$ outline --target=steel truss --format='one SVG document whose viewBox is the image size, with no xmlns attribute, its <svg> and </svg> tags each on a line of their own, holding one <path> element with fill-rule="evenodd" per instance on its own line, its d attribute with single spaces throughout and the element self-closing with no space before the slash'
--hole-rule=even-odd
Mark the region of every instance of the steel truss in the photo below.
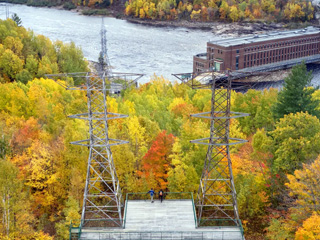
<svg viewBox="0 0 320 240">
<path fill-rule="evenodd" d="M 86 92 L 87 100 L 88 113 L 77 114 L 69 117 L 87 120 L 89 124 L 89 139 L 72 142 L 74 144 L 88 147 L 89 151 L 88 163 L 86 181 L 81 220 L 81 227 L 122 227 L 123 199 L 110 147 L 116 145 L 127 143 L 127 141 L 109 138 L 108 131 L 108 121 L 114 119 L 123 118 L 128 116 L 120 114 L 107 112 L 107 95 L 113 92 L 115 88 L 120 90 L 134 83 L 144 75 L 140 74 L 113 73 L 112 76 L 105 72 L 94 73 L 88 72 L 86 73 L 58 74 L 54 75 L 46 75 L 68 90 L 82 90 Z"/>
<path fill-rule="evenodd" d="M 196 203 L 197 215 L 197 223 L 198 227 L 205 226 L 239 226 L 240 222 L 237 204 L 236 195 L 232 170 L 229 146 L 245 142 L 245 140 L 229 137 L 230 119 L 247 116 L 248 114 L 230 111 L 230 97 L 232 89 L 242 88 L 244 85 L 238 82 L 233 82 L 231 77 L 211 72 L 199 74 L 198 76 L 193 73 L 173 74 L 179 79 L 194 89 L 211 89 L 212 93 L 211 104 L 211 111 L 202 113 L 190 115 L 194 117 L 210 119 L 210 137 L 189 141 L 193 143 L 203 144 L 208 146 L 205 162 L 200 181 Z"/>
<path fill-rule="evenodd" d="M 101 66 L 101 70 L 103 71 L 107 69 L 108 69 L 110 73 L 111 69 L 111 68 L 107 52 L 107 39 L 106 34 L 107 30 L 106 30 L 104 22 L 104 18 L 102 18 L 101 31 L 100 29 L 101 45 L 101 49 L 100 53 L 99 60 Z"/>
</svg>

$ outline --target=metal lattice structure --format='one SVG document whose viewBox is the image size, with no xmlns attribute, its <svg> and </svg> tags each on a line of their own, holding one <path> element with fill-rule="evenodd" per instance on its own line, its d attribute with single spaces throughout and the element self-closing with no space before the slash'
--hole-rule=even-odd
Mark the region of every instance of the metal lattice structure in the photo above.
<svg viewBox="0 0 320 240">
<path fill-rule="evenodd" d="M 101 45 L 101 49 L 99 58 L 99 62 L 101 66 L 101 70 L 104 71 L 108 70 L 108 72 L 111 72 L 111 68 L 107 52 L 107 39 L 106 34 L 107 30 L 106 30 L 104 22 L 104 18 L 102 18 L 101 31 L 100 29 Z"/>
<path fill-rule="evenodd" d="M 81 90 L 86 91 L 88 112 L 69 116 L 72 118 L 87 120 L 89 124 L 89 139 L 72 142 L 74 144 L 88 147 L 89 151 L 87 174 L 85 187 L 81 221 L 81 227 L 122 227 L 123 209 L 123 200 L 111 150 L 111 146 L 123 144 L 129 142 L 121 140 L 109 138 L 108 130 L 109 128 L 108 121 L 114 119 L 123 118 L 128 116 L 120 114 L 108 112 L 107 105 L 107 95 L 114 90 L 114 86 L 118 86 L 122 89 L 136 83 L 138 79 L 142 77 L 142 74 L 114 73 L 111 76 L 104 72 L 95 73 L 90 72 L 86 73 L 76 73 L 68 74 L 46 75 L 68 90 Z"/>
<path fill-rule="evenodd" d="M 0 6 L 4 6 L 5 10 L 6 11 L 1 11 L 0 13 L 4 12 L 6 16 L 6 19 L 9 19 L 9 12 L 10 14 L 9 8 L 9 4 L 7 3 L 0 3 Z"/>
<path fill-rule="evenodd" d="M 183 82 L 187 84 L 194 89 L 211 89 L 212 93 L 211 104 L 211 111 L 192 115 L 192 117 L 205 118 L 210 120 L 210 137 L 190 141 L 193 143 L 208 145 L 204 166 L 202 173 L 196 202 L 197 216 L 197 223 L 198 227 L 205 226 L 239 226 L 240 222 L 236 197 L 236 193 L 232 170 L 232 165 L 230 157 L 230 146 L 236 144 L 245 142 L 245 140 L 229 137 L 230 119 L 247 116 L 247 114 L 230 111 L 230 97 L 232 89 L 242 88 L 244 84 L 240 82 L 232 81 L 232 77 L 212 72 L 208 72 L 197 75 L 193 73 L 172 74 Z"/>
</svg>

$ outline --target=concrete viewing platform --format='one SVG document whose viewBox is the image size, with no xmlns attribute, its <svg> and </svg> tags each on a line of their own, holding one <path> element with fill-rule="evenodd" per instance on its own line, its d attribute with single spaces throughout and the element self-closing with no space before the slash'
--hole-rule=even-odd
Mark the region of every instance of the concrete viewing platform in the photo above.
<svg viewBox="0 0 320 240">
<path fill-rule="evenodd" d="M 241 240 L 243 239 L 241 231 L 239 227 L 219 227 L 197 228 L 195 226 L 195 215 L 192 200 L 164 200 L 162 203 L 157 200 L 152 203 L 146 200 L 129 200 L 127 203 L 127 209 L 125 225 L 125 229 L 104 229 L 82 228 L 81 240 L 105 240 L 109 239 L 116 240 L 146 240 L 161 239 L 165 240 L 169 239 L 174 240 L 182 239 L 195 240 L 209 239 L 216 240 Z"/>
</svg>

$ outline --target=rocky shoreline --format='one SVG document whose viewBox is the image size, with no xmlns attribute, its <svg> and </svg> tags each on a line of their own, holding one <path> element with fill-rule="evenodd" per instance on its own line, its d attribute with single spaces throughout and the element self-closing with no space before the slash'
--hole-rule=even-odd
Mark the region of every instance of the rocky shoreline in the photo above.
<svg viewBox="0 0 320 240">
<path fill-rule="evenodd" d="M 181 20 L 179 21 L 168 21 L 148 20 L 144 20 L 132 18 L 122 18 L 129 22 L 137 24 L 147 25 L 155 27 L 180 27 L 192 29 L 198 29 L 202 30 L 211 31 L 217 35 L 236 36 L 246 35 L 253 34 L 257 34 L 270 31 L 281 30 L 285 29 L 286 25 L 283 23 L 272 23 L 268 24 L 266 23 L 238 22 L 234 23 L 218 22 L 201 22 Z"/>
</svg>

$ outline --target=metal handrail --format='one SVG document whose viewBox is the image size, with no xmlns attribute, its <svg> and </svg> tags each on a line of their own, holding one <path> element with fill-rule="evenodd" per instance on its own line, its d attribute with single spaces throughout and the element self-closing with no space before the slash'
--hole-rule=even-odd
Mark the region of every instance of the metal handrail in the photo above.
<svg viewBox="0 0 320 240">
<path fill-rule="evenodd" d="M 239 223 L 240 229 L 243 239 L 245 239 L 244 236 L 244 231 L 242 223 L 240 219 L 238 219 Z"/>
<path fill-rule="evenodd" d="M 195 225 L 196 229 L 198 227 L 197 224 L 197 220 L 195 206 L 194 201 L 193 194 L 191 191 L 191 195 L 193 208 L 194 215 Z"/>
<path fill-rule="evenodd" d="M 171 198 L 172 199 L 178 199 L 182 200 L 183 199 L 188 199 L 186 198 L 182 198 L 182 195 L 185 194 L 189 195 L 191 199 L 193 208 L 195 225 L 195 228 L 198 228 L 196 212 L 194 200 L 192 192 L 164 192 L 164 196 L 172 195 L 179 194 L 180 196 L 181 197 Z M 126 225 L 127 214 L 128 202 L 130 196 L 137 195 L 145 195 L 149 193 L 147 192 L 140 192 L 138 193 L 127 193 L 125 203 L 124 216 L 122 220 L 123 226 L 124 229 Z M 69 235 L 70 233 L 70 240 L 72 233 L 72 229 L 78 229 L 78 234 L 79 238 L 81 237 L 82 229 L 82 223 L 80 219 L 80 222 L 79 227 L 73 227 L 74 223 L 75 222 L 71 221 L 70 226 Z M 242 224 L 240 219 L 236 219 L 238 220 L 232 220 L 238 222 L 238 226 L 243 240 L 244 239 L 244 232 Z M 214 220 L 215 221 L 225 221 L 228 219 L 210 219 L 210 221 Z M 179 232 L 164 231 L 163 233 L 170 234 L 177 233 Z M 125 235 L 126 233 L 116 232 L 112 232 L 115 234 L 123 234 Z M 98 219 L 88 219 L 88 221 L 93 221 L 97 220 L 98 222 Z M 221 226 L 215 226 L 218 228 L 224 228 Z M 203 233 L 207 233 L 209 231 L 203 231 Z M 131 232 L 132 235 L 135 232 Z M 144 232 L 146 234 L 150 232 Z M 135 197 L 138 198 L 139 200 L 139 197 Z M 207 220 L 202 219 L 205 221 Z M 108 221 L 107 218 L 106 221 Z M 147 199 L 146 197 L 145 200 Z"/>
<path fill-rule="evenodd" d="M 125 208 L 124 215 L 123 224 L 123 228 L 125 228 L 126 222 L 127 211 L 128 197 L 128 192 L 126 195 Z"/>
<path fill-rule="evenodd" d="M 72 236 L 72 220 L 70 221 L 69 234 L 69 240 L 73 239 L 71 238 Z"/>
<path fill-rule="evenodd" d="M 81 219 L 78 231 L 79 240 L 81 238 L 82 230 L 82 223 L 83 223 Z"/>
<path fill-rule="evenodd" d="M 164 196 L 166 196 L 171 195 L 171 196 L 175 194 L 179 194 L 180 196 L 180 198 L 171 198 L 174 199 L 178 199 L 182 200 L 182 199 L 181 195 L 184 194 L 188 195 L 192 192 L 164 192 Z M 135 193 L 127 193 L 128 198 L 130 198 L 130 195 L 145 195 L 149 193 L 147 192 L 139 192 Z M 157 194 L 155 191 L 155 195 Z"/>
<path fill-rule="evenodd" d="M 149 240 L 156 236 L 156 239 L 161 239 L 165 240 L 172 239 L 172 237 L 176 237 L 173 239 L 185 239 L 186 236 L 188 239 L 207 240 L 207 239 L 232 240 L 240 240 L 239 236 L 244 240 L 241 231 L 221 231 L 220 234 L 216 231 L 151 231 L 123 232 L 114 232 L 116 231 L 108 232 L 97 232 L 97 238 L 93 239 L 85 238 L 88 240 L 94 240 L 98 239 L 102 240 L 117 239 L 145 240 Z M 242 235 L 238 236 L 227 236 L 227 233 L 238 233 Z"/>
<path fill-rule="evenodd" d="M 81 237 L 81 233 L 82 227 L 81 220 L 79 219 L 76 220 L 72 220 L 70 221 L 69 234 L 69 239 L 71 240 L 72 238 L 72 231 L 73 229 L 77 229 L 78 230 L 77 234 L 79 239 Z M 79 222 L 81 223 L 77 226 L 79 227 L 76 227 L 72 226 L 76 223 Z"/>
</svg>

